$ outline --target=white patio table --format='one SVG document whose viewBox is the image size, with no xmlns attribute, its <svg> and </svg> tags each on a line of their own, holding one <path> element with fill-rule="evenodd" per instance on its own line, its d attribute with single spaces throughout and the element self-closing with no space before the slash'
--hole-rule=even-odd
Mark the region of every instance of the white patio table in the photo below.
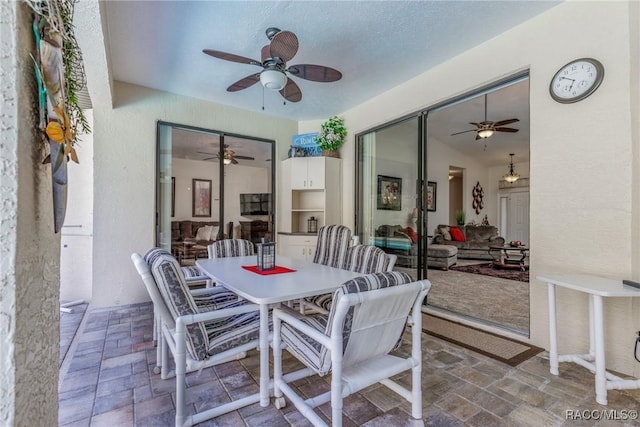
<svg viewBox="0 0 640 427">
<path fill-rule="evenodd" d="M 570 274 L 566 275 L 540 275 L 535 278 L 548 284 L 549 323 L 549 351 L 550 373 L 554 375 L 559 375 L 559 362 L 572 362 L 584 367 L 595 374 L 595 390 L 597 403 L 607 406 L 607 389 L 640 389 L 640 379 L 623 379 L 606 371 L 605 362 L 604 316 L 603 299 L 609 297 L 640 297 L 640 290 L 623 285 L 623 281 L 582 274 Z M 588 294 L 589 298 L 589 326 L 590 346 L 588 354 L 558 354 L 557 338 L 556 285 L 561 287 Z"/>
<path fill-rule="evenodd" d="M 196 261 L 196 265 L 219 285 L 223 286 L 245 299 L 260 306 L 260 386 L 259 401 L 262 408 L 269 405 L 269 309 L 272 305 L 305 297 L 323 294 L 335 291 L 341 284 L 363 274 L 317 264 L 304 260 L 278 256 L 276 260 L 276 265 L 295 270 L 291 272 L 267 275 L 263 275 L 241 268 L 245 266 L 256 266 L 257 256 L 248 256 L 244 257 L 229 257 L 213 259 L 200 259 Z"/>
</svg>

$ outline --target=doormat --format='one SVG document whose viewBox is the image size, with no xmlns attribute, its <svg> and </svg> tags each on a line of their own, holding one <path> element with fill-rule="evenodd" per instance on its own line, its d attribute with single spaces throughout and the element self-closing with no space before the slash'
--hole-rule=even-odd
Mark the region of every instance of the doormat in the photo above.
<svg viewBox="0 0 640 427">
<path fill-rule="evenodd" d="M 435 316 L 429 314 L 423 313 L 422 326 L 424 332 L 435 337 L 442 339 L 469 349 L 507 364 L 511 366 L 516 366 L 526 360 L 543 351 L 543 349 L 505 337 Z"/>
<path fill-rule="evenodd" d="M 500 278 L 525 282 L 529 282 L 529 271 L 522 271 L 518 269 L 507 269 L 493 268 L 493 263 L 482 263 L 480 264 L 476 264 L 460 266 L 453 266 L 448 268 L 451 270 L 476 274 L 490 276 Z"/>
</svg>

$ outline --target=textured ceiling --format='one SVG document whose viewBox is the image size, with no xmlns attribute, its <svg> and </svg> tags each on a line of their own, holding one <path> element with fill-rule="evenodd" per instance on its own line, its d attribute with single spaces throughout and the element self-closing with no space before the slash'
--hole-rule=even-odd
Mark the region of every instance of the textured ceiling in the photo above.
<svg viewBox="0 0 640 427">
<path fill-rule="evenodd" d="M 300 102 L 283 104 L 280 93 L 264 90 L 264 113 L 298 120 L 321 119 L 347 110 L 455 56 L 556 5 L 556 1 L 357 1 L 110 1 L 105 2 L 113 77 L 117 80 L 255 111 L 262 111 L 264 89 L 258 84 L 233 94 L 225 89 L 236 81 L 262 69 L 256 66 L 225 61 L 203 54 L 202 49 L 215 49 L 259 60 L 261 47 L 269 43 L 264 31 L 270 26 L 294 32 L 299 40 L 299 50 L 289 64 L 309 63 L 330 66 L 344 73 L 342 80 L 332 83 L 319 83 L 293 77 L 304 95 Z M 470 117 L 463 121 L 477 121 Z"/>
</svg>

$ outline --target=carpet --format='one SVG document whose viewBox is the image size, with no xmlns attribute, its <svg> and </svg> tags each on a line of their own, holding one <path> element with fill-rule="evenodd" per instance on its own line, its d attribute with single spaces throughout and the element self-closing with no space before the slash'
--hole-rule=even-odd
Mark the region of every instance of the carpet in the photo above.
<svg viewBox="0 0 640 427">
<path fill-rule="evenodd" d="M 445 319 L 434 315 L 423 313 L 423 331 L 428 334 L 469 349 L 507 364 L 511 366 L 516 366 L 526 360 L 543 351 L 543 349 L 505 337 Z"/>
<path fill-rule="evenodd" d="M 494 277 L 525 282 L 529 282 L 529 271 L 522 271 L 518 269 L 507 269 L 493 268 L 492 263 L 482 263 L 480 264 L 476 264 L 460 266 L 453 266 L 448 269 L 452 270 Z"/>
</svg>

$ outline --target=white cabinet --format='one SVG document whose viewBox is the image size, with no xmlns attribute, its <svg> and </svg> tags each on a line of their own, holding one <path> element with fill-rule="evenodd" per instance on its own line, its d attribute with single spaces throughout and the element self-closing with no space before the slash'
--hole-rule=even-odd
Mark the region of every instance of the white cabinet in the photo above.
<svg viewBox="0 0 640 427">
<path fill-rule="evenodd" d="M 294 158 L 285 160 L 285 162 L 290 162 L 290 167 L 291 189 L 325 189 L 325 172 L 326 164 L 325 157 L 304 157 L 302 158 Z"/>
<path fill-rule="evenodd" d="M 312 259 L 315 248 L 316 234 L 303 235 L 308 231 L 308 220 L 313 216 L 317 221 L 317 228 L 327 225 L 342 223 L 342 185 L 341 180 L 342 168 L 341 159 L 329 157 L 300 157 L 287 159 L 282 162 L 282 182 L 280 220 L 279 230 L 285 234 L 279 235 L 278 253 L 297 258 Z M 306 243 L 296 239 L 290 240 L 294 237 L 299 238 L 305 237 L 314 239 L 311 243 Z"/>
<path fill-rule="evenodd" d="M 317 236 L 309 235 L 296 235 L 278 234 L 278 251 L 280 255 L 284 256 L 312 261 L 315 253 L 315 249 L 317 241 Z"/>
</svg>

